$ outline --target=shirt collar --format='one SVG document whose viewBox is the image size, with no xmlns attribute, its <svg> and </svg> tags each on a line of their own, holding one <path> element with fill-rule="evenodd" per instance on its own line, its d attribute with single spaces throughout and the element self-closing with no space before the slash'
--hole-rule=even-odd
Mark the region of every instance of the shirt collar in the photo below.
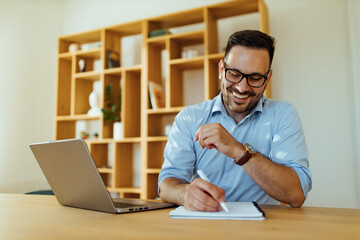
<svg viewBox="0 0 360 240">
<path fill-rule="evenodd" d="M 228 116 L 228 114 L 223 103 L 222 98 L 222 94 L 221 92 L 214 98 L 215 102 L 213 107 L 212 110 L 212 114 L 217 113 L 215 112 L 220 112 L 224 115 Z M 256 105 L 244 119 L 245 119 L 251 116 L 257 112 L 262 113 L 263 111 L 263 106 L 266 100 L 266 96 L 264 94 L 259 100 Z"/>
</svg>

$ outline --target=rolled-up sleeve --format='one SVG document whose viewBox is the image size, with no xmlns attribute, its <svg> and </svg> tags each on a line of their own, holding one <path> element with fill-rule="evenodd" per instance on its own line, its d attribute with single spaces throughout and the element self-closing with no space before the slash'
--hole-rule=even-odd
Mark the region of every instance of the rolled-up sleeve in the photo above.
<svg viewBox="0 0 360 240">
<path fill-rule="evenodd" d="M 307 193 L 311 190 L 312 184 L 312 173 L 309 168 L 308 151 L 305 140 L 304 134 L 302 128 L 300 119 L 296 110 L 290 103 L 286 107 L 277 112 L 275 118 L 279 118 L 274 122 L 278 123 L 274 126 L 273 133 L 274 131 L 269 158 L 273 161 L 279 164 L 292 168 L 298 175 L 305 198 L 307 198 Z"/>
<path fill-rule="evenodd" d="M 170 133 L 168 139 L 164 152 L 164 161 L 158 180 L 158 191 L 160 194 L 160 185 L 163 180 L 167 178 L 172 177 L 178 178 L 186 182 L 190 182 L 193 174 L 196 158 L 194 151 L 194 137 L 192 131 L 193 126 L 189 125 L 190 119 L 187 109 L 184 109 L 177 115 L 174 122 Z"/>
</svg>

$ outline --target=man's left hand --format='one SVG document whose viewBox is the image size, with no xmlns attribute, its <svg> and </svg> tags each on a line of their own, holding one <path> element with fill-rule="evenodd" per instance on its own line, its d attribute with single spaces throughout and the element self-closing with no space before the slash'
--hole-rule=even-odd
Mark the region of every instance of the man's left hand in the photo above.
<svg viewBox="0 0 360 240">
<path fill-rule="evenodd" d="M 214 148 L 220 152 L 231 158 L 236 159 L 242 156 L 244 150 L 242 144 L 235 140 L 227 130 L 219 123 L 213 123 L 209 124 L 205 124 L 200 127 L 196 132 L 194 141 L 198 141 L 201 147 L 210 149 Z"/>
</svg>

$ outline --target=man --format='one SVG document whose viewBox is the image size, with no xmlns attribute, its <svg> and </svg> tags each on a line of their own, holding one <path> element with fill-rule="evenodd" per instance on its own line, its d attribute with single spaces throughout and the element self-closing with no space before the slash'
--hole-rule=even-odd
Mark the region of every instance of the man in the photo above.
<svg viewBox="0 0 360 240">
<path fill-rule="evenodd" d="M 281 202 L 286 203 L 294 207 L 301 207 L 310 191 L 312 182 L 311 178 L 312 174 L 308 166 L 308 152 L 299 117 L 294 107 L 289 103 L 267 99 L 263 94 L 272 76 L 271 65 L 275 47 L 275 39 L 259 31 L 247 30 L 233 33 L 229 38 L 224 57 L 218 64 L 218 73 L 221 84 L 221 93 L 215 98 L 193 106 L 187 107 L 177 115 L 164 152 L 165 160 L 159 176 L 159 189 L 162 200 L 180 205 L 190 210 L 211 211 L 221 211 L 220 201 L 254 201 L 264 204 L 277 204 Z M 201 179 L 195 174 L 199 168 L 209 177 L 210 183 Z"/>
</svg>

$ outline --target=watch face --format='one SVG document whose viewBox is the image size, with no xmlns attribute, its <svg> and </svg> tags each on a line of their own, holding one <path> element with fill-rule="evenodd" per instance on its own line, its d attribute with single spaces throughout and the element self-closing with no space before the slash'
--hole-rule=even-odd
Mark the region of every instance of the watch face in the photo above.
<svg viewBox="0 0 360 240">
<path fill-rule="evenodd" d="M 253 153 L 254 155 L 256 152 L 252 146 L 246 143 L 245 144 L 249 151 Z"/>
</svg>

